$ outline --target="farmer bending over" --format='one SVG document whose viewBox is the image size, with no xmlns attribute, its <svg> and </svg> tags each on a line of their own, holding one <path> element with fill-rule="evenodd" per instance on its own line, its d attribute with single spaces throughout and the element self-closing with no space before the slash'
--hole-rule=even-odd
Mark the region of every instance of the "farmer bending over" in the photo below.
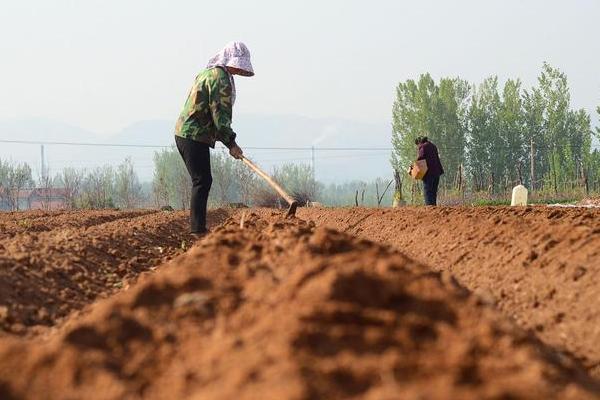
<svg viewBox="0 0 600 400">
<path fill-rule="evenodd" d="M 206 222 L 207 202 L 212 182 L 209 147 L 214 148 L 217 139 L 229 148 L 230 155 L 238 160 L 243 157 L 243 150 L 235 143 L 236 133 L 231 129 L 232 115 L 232 108 L 235 101 L 236 93 L 233 75 L 254 76 L 248 48 L 242 42 L 232 42 L 211 59 L 206 68 L 196 78 L 177 122 L 175 130 L 175 139 L 178 150 L 184 161 L 192 181 L 191 203 L 190 207 L 191 233 L 200 236 L 207 233 Z"/>
<path fill-rule="evenodd" d="M 427 166 L 427 171 L 423 179 L 424 194 L 425 200 L 425 205 L 435 206 L 437 203 L 437 194 L 440 177 L 444 172 L 438 153 L 437 147 L 425 137 L 418 137 L 415 141 L 415 143 L 418 147 L 418 160 L 426 160 Z"/>
</svg>

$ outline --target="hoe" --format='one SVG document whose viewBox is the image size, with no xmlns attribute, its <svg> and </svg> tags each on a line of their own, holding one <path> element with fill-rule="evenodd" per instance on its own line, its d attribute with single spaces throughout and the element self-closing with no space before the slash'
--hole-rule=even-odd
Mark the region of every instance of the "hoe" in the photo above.
<svg viewBox="0 0 600 400">
<path fill-rule="evenodd" d="M 291 197 L 284 189 L 267 174 L 251 161 L 247 157 L 242 156 L 242 161 L 249 167 L 258 175 L 264 179 L 278 194 L 282 196 L 289 205 L 286 217 L 291 217 L 295 216 L 296 210 L 298 206 L 298 202 Z"/>
</svg>

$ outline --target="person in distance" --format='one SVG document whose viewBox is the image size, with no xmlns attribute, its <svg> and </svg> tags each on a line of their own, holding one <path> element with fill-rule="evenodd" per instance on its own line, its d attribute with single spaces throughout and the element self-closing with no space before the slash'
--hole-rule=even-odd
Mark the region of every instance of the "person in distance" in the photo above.
<svg viewBox="0 0 600 400">
<path fill-rule="evenodd" d="M 418 155 L 417 160 L 425 160 L 427 164 L 427 172 L 423 178 L 423 182 L 425 205 L 436 206 L 437 202 L 437 195 L 440 177 L 444 172 L 439 156 L 437 147 L 433 143 L 429 141 L 427 136 L 423 136 L 416 139 L 415 143 L 418 147 Z"/>
</svg>

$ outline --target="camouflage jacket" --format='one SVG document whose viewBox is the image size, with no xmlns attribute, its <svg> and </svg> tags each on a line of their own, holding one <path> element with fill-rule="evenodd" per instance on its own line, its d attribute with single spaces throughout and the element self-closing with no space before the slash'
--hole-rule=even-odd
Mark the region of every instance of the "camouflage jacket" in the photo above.
<svg viewBox="0 0 600 400">
<path fill-rule="evenodd" d="M 232 113 L 232 95 L 233 89 L 229 74 L 221 66 L 204 70 L 197 76 L 176 124 L 175 135 L 208 144 L 213 148 L 217 140 L 229 147 L 235 144 L 236 133 L 231 129 Z"/>
</svg>

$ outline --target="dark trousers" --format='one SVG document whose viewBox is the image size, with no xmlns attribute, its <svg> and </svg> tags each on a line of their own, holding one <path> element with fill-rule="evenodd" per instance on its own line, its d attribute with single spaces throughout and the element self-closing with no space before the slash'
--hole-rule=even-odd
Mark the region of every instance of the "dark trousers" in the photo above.
<svg viewBox="0 0 600 400">
<path fill-rule="evenodd" d="M 202 233 L 206 232 L 206 224 L 207 202 L 212 182 L 210 159 L 209 145 L 202 143 L 193 140 L 175 136 L 176 145 L 180 154 L 183 159 L 192 181 L 191 202 L 190 207 L 191 233 Z"/>
<path fill-rule="evenodd" d="M 434 206 L 437 204 L 437 195 L 440 176 L 429 176 L 426 174 L 423 180 L 424 194 L 425 201 L 425 205 L 429 205 Z"/>
</svg>

